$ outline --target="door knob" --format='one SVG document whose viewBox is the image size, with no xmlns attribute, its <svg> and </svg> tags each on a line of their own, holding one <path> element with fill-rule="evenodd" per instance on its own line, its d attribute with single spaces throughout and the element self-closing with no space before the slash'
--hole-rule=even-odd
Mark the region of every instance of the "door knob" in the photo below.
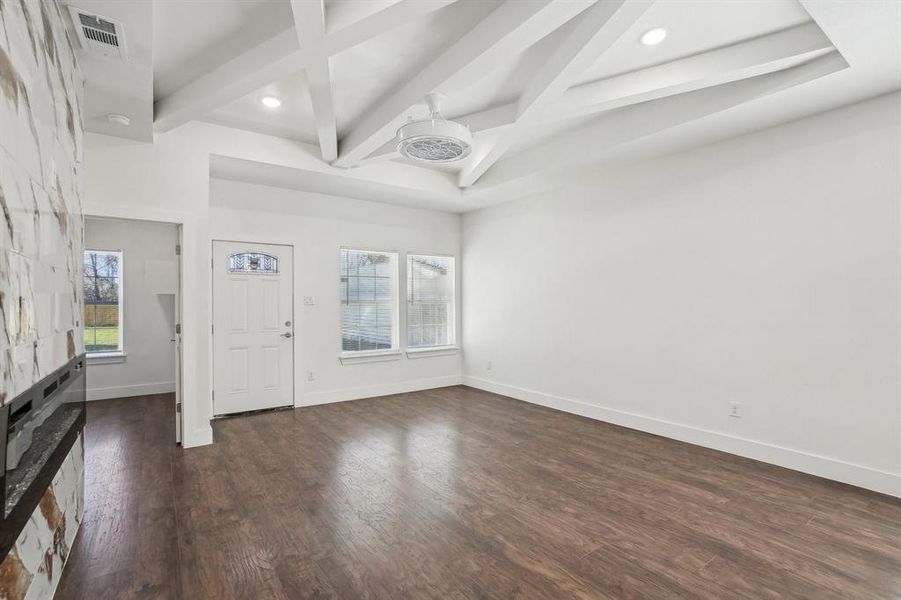
<svg viewBox="0 0 901 600">
<path fill-rule="evenodd" d="M 283 334 L 280 336 L 286 338 L 290 338 L 292 337 L 292 333 L 291 332 L 287 332 Z"/>
</svg>

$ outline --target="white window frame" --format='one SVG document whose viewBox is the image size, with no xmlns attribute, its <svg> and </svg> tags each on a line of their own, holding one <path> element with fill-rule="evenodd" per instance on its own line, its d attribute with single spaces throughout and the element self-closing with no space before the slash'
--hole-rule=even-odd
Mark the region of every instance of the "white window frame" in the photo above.
<svg viewBox="0 0 901 600">
<path fill-rule="evenodd" d="M 118 302 L 117 306 L 118 322 L 118 350 L 94 351 L 89 351 L 85 348 L 86 357 L 95 363 L 114 362 L 123 362 L 126 356 L 125 343 L 124 308 L 125 284 L 125 277 L 124 252 L 121 250 L 111 250 L 103 249 L 87 248 L 83 251 L 82 264 L 84 260 L 84 254 L 89 253 L 114 255 L 118 256 L 119 269 L 118 280 Z M 84 273 L 82 273 L 82 284 L 83 286 Z"/>
<path fill-rule="evenodd" d="M 400 287 L 399 283 L 400 275 L 400 254 L 396 251 L 359 248 L 360 247 L 341 246 L 338 253 L 339 265 L 339 279 L 338 283 L 339 295 L 338 311 L 339 315 L 339 334 L 338 339 L 340 352 L 339 357 L 343 364 L 350 364 L 399 360 L 401 356 L 400 340 L 399 297 Z M 391 289 L 392 296 L 391 305 L 391 348 L 387 349 L 348 351 L 343 351 L 343 313 L 344 299 L 340 297 L 340 268 L 341 254 L 346 251 L 385 255 L 393 257 L 393 273 Z"/>
<path fill-rule="evenodd" d="M 405 256 L 404 265 L 405 270 L 404 279 L 405 288 L 404 293 L 404 301 L 408 304 L 405 312 L 404 335 L 405 352 L 408 359 L 450 355 L 458 353 L 456 322 L 457 318 L 457 283 L 456 279 L 457 259 L 456 255 L 434 252 L 407 252 Z M 409 347 L 409 293 L 410 275 L 409 271 L 412 257 L 431 257 L 452 259 L 453 263 L 450 275 L 451 293 L 451 299 L 448 316 L 448 333 L 449 343 L 441 345 Z"/>
</svg>

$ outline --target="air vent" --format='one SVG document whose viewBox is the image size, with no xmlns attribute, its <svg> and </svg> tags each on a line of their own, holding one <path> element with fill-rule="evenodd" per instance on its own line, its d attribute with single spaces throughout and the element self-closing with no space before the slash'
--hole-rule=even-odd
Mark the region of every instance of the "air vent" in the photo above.
<svg viewBox="0 0 901 600">
<path fill-rule="evenodd" d="M 70 5 L 70 10 L 75 30 L 82 47 L 85 51 L 107 57 L 125 59 L 126 53 L 123 25 L 115 20 L 88 12 Z"/>
</svg>

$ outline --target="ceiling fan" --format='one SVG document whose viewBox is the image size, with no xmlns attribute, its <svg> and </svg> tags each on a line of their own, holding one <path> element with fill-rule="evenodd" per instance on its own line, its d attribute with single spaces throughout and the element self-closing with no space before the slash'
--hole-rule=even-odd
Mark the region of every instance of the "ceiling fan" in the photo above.
<svg viewBox="0 0 901 600">
<path fill-rule="evenodd" d="M 430 93 L 424 97 L 430 113 L 425 119 L 414 120 L 411 116 L 397 131 L 398 144 L 397 149 L 401 155 L 414 160 L 429 163 L 447 163 L 462 160 L 471 153 L 473 138 L 468 127 L 460 123 L 444 119 L 441 115 L 440 108 L 446 97 L 439 93 Z"/>
</svg>

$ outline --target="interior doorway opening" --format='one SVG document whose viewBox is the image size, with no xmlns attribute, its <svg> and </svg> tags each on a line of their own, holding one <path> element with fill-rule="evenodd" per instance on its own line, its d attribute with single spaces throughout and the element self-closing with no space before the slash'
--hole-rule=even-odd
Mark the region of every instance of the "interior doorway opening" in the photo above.
<svg viewBox="0 0 901 600">
<path fill-rule="evenodd" d="M 85 216 L 85 249 L 82 266 L 84 343 L 87 355 L 87 397 L 88 401 L 123 400 L 153 396 L 170 411 L 175 422 L 174 441 L 181 444 L 183 427 L 182 411 L 181 300 L 181 226 L 177 224 L 133 219 Z"/>
</svg>

